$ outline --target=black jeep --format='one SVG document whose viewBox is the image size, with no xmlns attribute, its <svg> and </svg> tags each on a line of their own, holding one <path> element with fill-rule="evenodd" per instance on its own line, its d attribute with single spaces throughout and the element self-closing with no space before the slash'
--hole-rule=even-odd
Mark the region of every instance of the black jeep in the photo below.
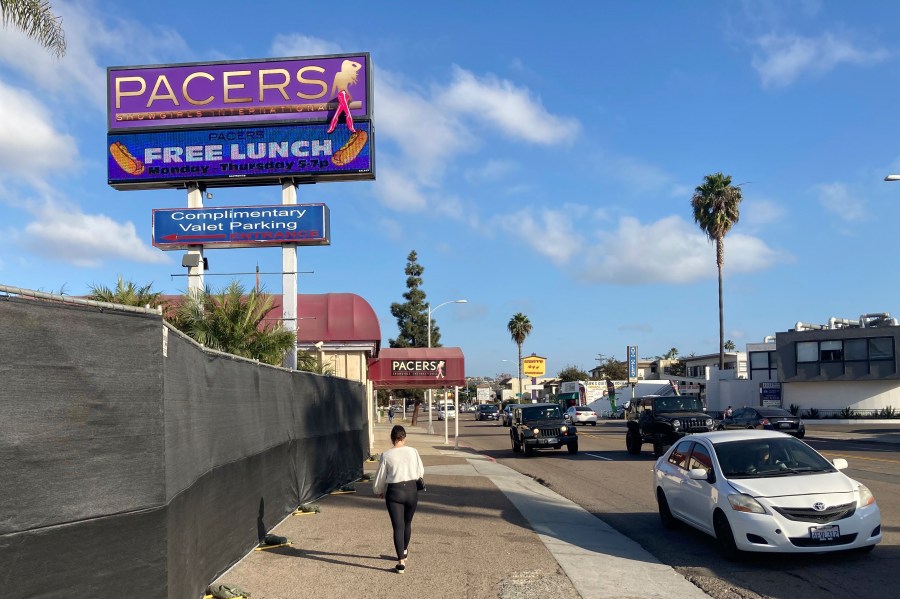
<svg viewBox="0 0 900 599">
<path fill-rule="evenodd" d="M 511 442 L 513 451 L 529 457 L 535 449 L 559 449 L 565 445 L 570 454 L 578 454 L 578 441 L 576 428 L 565 421 L 562 411 L 558 404 L 550 403 L 516 405 L 513 411 L 510 432 Z"/>
<path fill-rule="evenodd" d="M 699 398 L 688 396 L 646 396 L 631 401 L 626 412 L 627 423 L 626 446 L 628 453 L 635 455 L 640 454 L 642 443 L 652 443 L 655 458 L 661 456 L 665 451 L 666 447 L 672 445 L 675 441 L 689 433 L 713 431 L 714 420 L 703 411 L 703 407 Z"/>
</svg>

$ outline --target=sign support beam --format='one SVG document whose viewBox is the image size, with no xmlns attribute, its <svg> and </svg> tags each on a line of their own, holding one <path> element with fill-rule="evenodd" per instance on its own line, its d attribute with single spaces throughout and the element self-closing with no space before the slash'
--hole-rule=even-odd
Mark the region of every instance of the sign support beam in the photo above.
<svg viewBox="0 0 900 599">
<path fill-rule="evenodd" d="M 297 245 L 292 243 L 282 244 L 283 299 L 282 297 L 283 327 L 293 332 L 293 346 L 287 353 L 284 360 L 284 367 L 294 370 L 297 368 L 297 342 L 298 320 L 297 316 L 298 274 Z M 291 181 L 282 182 L 282 205 L 297 205 L 297 186 Z"/>
<path fill-rule="evenodd" d="M 198 265 L 189 267 L 188 276 L 188 290 L 190 295 L 204 291 L 204 265 L 203 246 L 201 245 L 196 249 L 188 250 L 187 255 L 197 255 L 199 259 L 194 261 Z M 188 184 L 187 203 L 189 208 L 203 208 L 203 195 L 204 191 L 200 184 Z"/>
</svg>

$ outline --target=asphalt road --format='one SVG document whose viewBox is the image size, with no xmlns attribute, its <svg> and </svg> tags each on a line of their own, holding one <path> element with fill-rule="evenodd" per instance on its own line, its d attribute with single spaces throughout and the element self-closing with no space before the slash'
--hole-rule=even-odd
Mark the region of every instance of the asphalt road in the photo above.
<svg viewBox="0 0 900 599">
<path fill-rule="evenodd" d="M 512 452 L 507 429 L 492 422 L 475 422 L 470 414 L 463 414 L 459 423 L 460 442 L 496 459 L 503 464 L 532 477 L 583 507 L 647 549 L 663 563 L 670 565 L 713 597 L 724 599 L 768 597 L 790 599 L 896 598 L 900 585 L 900 445 L 818 439 L 813 429 L 805 441 L 829 458 L 845 457 L 851 466 L 844 473 L 868 486 L 874 493 L 882 515 L 883 542 L 870 554 L 842 553 L 811 555 L 747 555 L 741 562 L 731 563 L 719 557 L 711 537 L 685 526 L 669 532 L 661 526 L 652 489 L 652 450 L 647 445 L 640 456 L 631 456 L 625 450 L 623 421 L 601 421 L 597 427 L 580 426 L 580 453 L 573 457 L 564 450 L 538 452 L 532 457 L 526 458 Z"/>
</svg>

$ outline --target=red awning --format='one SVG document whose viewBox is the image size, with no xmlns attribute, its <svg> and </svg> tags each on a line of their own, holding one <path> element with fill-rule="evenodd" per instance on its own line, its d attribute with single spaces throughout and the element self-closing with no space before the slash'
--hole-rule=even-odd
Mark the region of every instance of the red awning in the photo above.
<svg viewBox="0 0 900 599">
<path fill-rule="evenodd" d="M 380 326 L 374 311 L 368 302 L 360 296 L 350 293 L 328 293 L 324 294 L 298 294 L 297 309 L 298 323 L 298 342 L 302 344 L 311 344 L 319 342 L 373 342 L 379 348 L 381 340 Z M 276 304 L 267 315 L 266 320 L 280 320 L 283 315 L 280 296 L 275 296 Z"/>
<path fill-rule="evenodd" d="M 462 387 L 466 385 L 463 353 L 460 348 L 449 347 L 439 348 L 387 348 L 380 350 L 378 357 L 368 360 L 369 378 L 375 388 L 380 389 Z"/>
</svg>

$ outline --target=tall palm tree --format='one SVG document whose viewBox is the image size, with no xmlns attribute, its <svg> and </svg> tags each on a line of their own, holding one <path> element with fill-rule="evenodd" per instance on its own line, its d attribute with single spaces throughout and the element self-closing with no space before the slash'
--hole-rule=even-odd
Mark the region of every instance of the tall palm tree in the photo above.
<svg viewBox="0 0 900 599">
<path fill-rule="evenodd" d="M 49 3 L 41 0 L 0 0 L 0 20 L 5 28 L 11 25 L 37 41 L 44 47 L 52 51 L 59 59 L 66 53 L 66 41 L 64 32 L 62 28 L 62 18 L 53 14 L 52 9 Z"/>
<path fill-rule="evenodd" d="M 691 200 L 694 220 L 716 246 L 716 261 L 718 272 L 719 328 L 719 370 L 724 370 L 724 323 L 722 270 L 724 263 L 724 237 L 739 220 L 739 205 L 742 199 L 742 192 L 740 186 L 731 185 L 732 178 L 719 172 L 711 175 L 706 175 L 702 184 L 696 187 Z"/>
<path fill-rule="evenodd" d="M 190 291 L 174 312 L 171 324 L 199 343 L 216 350 L 261 361 L 268 364 L 280 365 L 286 352 L 295 344 L 295 334 L 281 325 L 263 325 L 263 321 L 272 308 L 274 301 L 273 297 L 253 288 L 248 295 L 240 282 L 234 281 L 218 295 L 208 289 Z"/>
<path fill-rule="evenodd" d="M 522 346 L 526 338 L 532 330 L 532 325 L 527 316 L 521 313 L 516 313 L 510 320 L 508 324 L 508 331 L 510 332 L 512 339 L 518 346 L 518 370 L 519 392 L 521 398 L 522 393 Z"/>
</svg>

